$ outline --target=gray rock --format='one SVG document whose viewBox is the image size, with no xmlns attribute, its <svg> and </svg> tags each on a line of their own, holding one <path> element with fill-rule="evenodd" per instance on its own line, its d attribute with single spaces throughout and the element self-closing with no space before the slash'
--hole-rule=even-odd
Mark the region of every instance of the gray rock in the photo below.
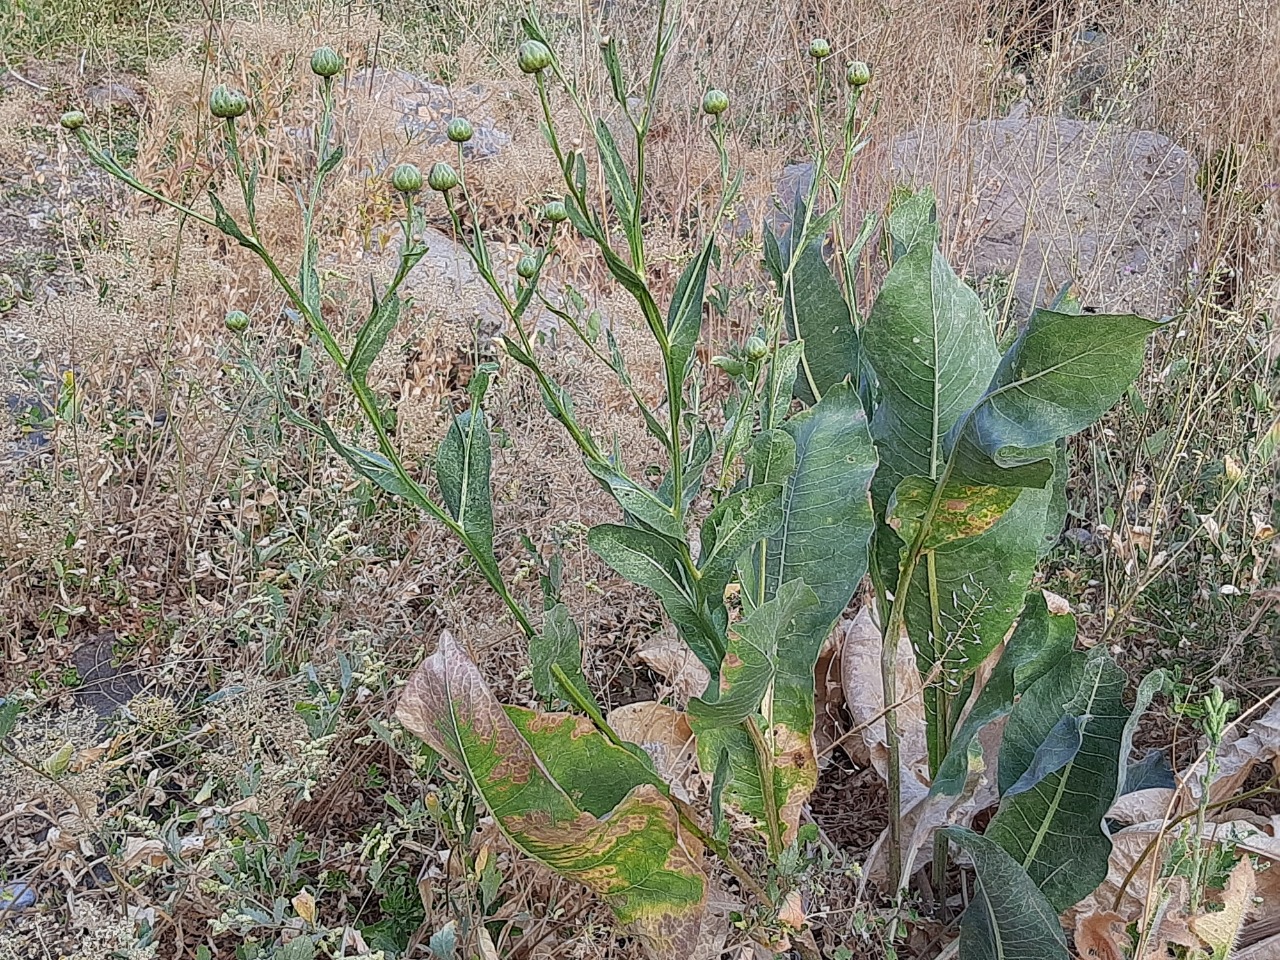
<svg viewBox="0 0 1280 960">
<path fill-rule="evenodd" d="M 447 144 L 446 127 L 454 117 L 466 117 L 473 124 L 474 136 L 463 148 L 468 159 L 492 157 L 511 144 L 511 136 L 498 128 L 485 109 L 486 91 L 477 85 L 456 91 L 402 70 L 376 67 L 358 71 L 350 78 L 351 110 L 358 112 L 375 110 L 390 113 L 405 139 L 431 146 Z"/>
<path fill-rule="evenodd" d="M 892 177 L 919 188 L 931 184 L 939 195 L 939 212 L 955 267 L 973 280 L 1007 277 L 1011 315 L 1024 318 L 1034 306 L 1045 304 L 1070 281 L 1087 308 L 1158 315 L 1172 310 L 1186 290 L 1202 211 L 1194 157 L 1162 135 L 1147 131 L 1130 131 L 1086 121 L 1026 117 L 1024 107 L 1016 117 L 971 123 L 956 130 L 930 130 L 900 137 L 891 146 Z M 799 162 L 783 169 L 764 223 L 777 233 L 787 228 L 794 199 L 809 188 L 813 165 Z"/>
<path fill-rule="evenodd" d="M 958 269 L 973 278 L 1008 275 L 1014 314 L 1021 316 L 1050 299 L 1065 283 L 1073 281 L 1084 305 L 1102 310 L 1159 315 L 1173 308 L 1187 288 L 1191 256 L 1203 207 L 1195 184 L 1196 162 L 1187 152 L 1159 133 L 1126 130 L 1079 120 L 1032 118 L 973 122 L 956 130 L 932 130 L 898 138 L 891 150 L 896 178 L 918 185 L 933 184 L 938 193 L 940 213 Z"/>
<path fill-rule="evenodd" d="M 128 109 L 139 113 L 145 104 L 145 95 L 131 82 L 108 80 L 102 80 L 86 89 L 83 95 L 84 101 L 96 111 L 103 112 Z"/>
</svg>

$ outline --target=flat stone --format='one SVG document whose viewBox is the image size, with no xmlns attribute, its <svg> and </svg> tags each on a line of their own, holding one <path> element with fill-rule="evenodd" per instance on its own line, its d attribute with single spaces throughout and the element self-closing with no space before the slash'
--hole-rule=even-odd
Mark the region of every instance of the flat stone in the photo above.
<svg viewBox="0 0 1280 960">
<path fill-rule="evenodd" d="M 1086 307 L 1113 312 L 1131 311 L 1156 317 L 1174 309 L 1188 287 L 1202 210 L 1194 157 L 1165 137 L 1151 131 L 1131 131 L 1087 121 L 1016 116 L 997 120 L 972 122 L 960 128 L 923 131 L 898 138 L 890 148 L 892 178 L 920 189 L 931 184 L 937 192 L 948 252 L 957 270 L 974 281 L 1003 276 L 1010 280 L 1007 307 L 1019 319 L 1046 303 L 1070 281 Z M 764 223 L 777 233 L 787 228 L 794 199 L 809 188 L 813 165 L 799 162 L 783 169 Z"/>
<path fill-rule="evenodd" d="M 951 251 L 957 268 L 970 277 L 1008 276 L 1014 315 L 1025 316 L 1033 306 L 1044 305 L 1065 283 L 1073 282 L 1085 306 L 1111 312 L 1130 311 L 1154 317 L 1174 309 L 1186 290 L 1203 204 L 1195 183 L 1197 164 L 1190 154 L 1160 134 L 1077 120 L 1042 118 L 1009 118 L 970 123 L 955 130 L 937 129 L 899 138 L 892 147 L 892 166 L 899 180 L 936 187 L 945 234 L 954 238 Z"/>
<path fill-rule="evenodd" d="M 405 140 L 428 146 L 448 144 L 446 129 L 450 121 L 463 116 L 473 124 L 474 137 L 464 145 L 464 154 L 469 160 L 494 156 L 511 144 L 511 136 L 497 127 L 485 105 L 489 95 L 484 88 L 476 85 L 458 90 L 444 86 L 403 70 L 375 67 L 356 71 L 348 81 L 349 109 L 355 113 L 367 115 L 371 111 L 382 113 L 392 120 Z"/>
</svg>

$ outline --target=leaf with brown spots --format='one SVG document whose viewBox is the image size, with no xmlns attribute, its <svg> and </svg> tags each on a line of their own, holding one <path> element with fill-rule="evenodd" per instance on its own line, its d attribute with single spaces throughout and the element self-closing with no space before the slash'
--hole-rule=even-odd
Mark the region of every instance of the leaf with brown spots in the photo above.
<svg viewBox="0 0 1280 960">
<path fill-rule="evenodd" d="M 396 710 L 398 720 L 462 771 L 512 843 L 530 856 L 563 875 L 582 883 L 605 899 L 618 919 L 643 941 L 653 957 L 691 955 L 698 942 L 706 897 L 706 879 L 700 866 L 701 846 L 682 832 L 678 815 L 647 758 L 610 743 L 584 719 L 567 714 L 544 714 L 499 704 L 473 663 L 448 632 L 444 632 L 436 652 L 411 675 Z"/>
<path fill-rule="evenodd" d="M 951 481 L 938 494 L 938 506 L 924 540 L 924 550 L 934 549 L 945 543 L 977 536 L 987 531 L 1007 512 L 1021 493 L 1021 488 L 989 485 L 972 485 Z M 921 521 L 926 514 L 937 487 L 934 481 L 918 476 L 908 476 L 899 483 L 889 501 L 886 521 L 906 544 L 914 542 Z"/>
</svg>

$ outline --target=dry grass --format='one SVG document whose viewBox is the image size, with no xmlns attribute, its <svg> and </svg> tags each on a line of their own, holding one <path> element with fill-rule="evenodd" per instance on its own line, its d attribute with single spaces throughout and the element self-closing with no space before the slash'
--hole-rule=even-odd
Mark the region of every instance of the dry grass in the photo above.
<svg viewBox="0 0 1280 960">
<path fill-rule="evenodd" d="M 51 953 L 92 955 L 137 943 L 122 903 L 155 932 L 138 957 L 228 956 L 246 930 L 268 941 L 297 924 L 244 918 L 321 885 L 321 928 L 404 918 L 417 944 L 449 919 L 480 917 L 482 850 L 501 860 L 503 956 L 626 956 L 578 891 L 529 869 L 482 823 L 472 836 L 463 797 L 441 777 L 415 777 L 411 746 L 379 738 L 397 680 L 443 625 L 464 638 L 507 700 L 531 695 L 519 634 L 469 570 L 457 543 L 404 508 L 373 500 L 335 457 L 289 428 L 241 364 L 247 353 L 299 405 L 326 409 L 344 431 L 360 430 L 341 383 L 317 359 L 252 257 L 93 178 L 56 129 L 56 114 L 101 78 L 122 76 L 111 18 L 91 35 L 71 25 L 5 56 L 23 78 L 0 85 L 0 203 L 40 219 L 31 236 L 53 266 L 0 254 L 3 368 L 24 456 L 4 460 L 0 505 L 2 691 L 31 701 L 0 781 L 16 813 L 0 821 L 5 874 L 34 884 L 51 914 L 0 934 L 0 957 L 43 940 Z M 904 133 L 1000 117 L 1020 101 L 1031 116 L 1081 115 L 1109 127 L 1155 129 L 1192 152 L 1211 178 L 1197 252 L 1200 277 L 1176 336 L 1160 347 L 1129 408 L 1076 448 L 1083 479 L 1072 524 L 1097 538 L 1060 555 L 1054 576 L 1081 600 L 1086 631 L 1142 656 L 1200 664 L 1234 648 L 1256 651 L 1248 669 L 1274 674 L 1274 653 L 1256 642 L 1276 620 L 1257 606 L 1275 579 L 1275 465 L 1250 456 L 1273 421 L 1280 250 L 1275 191 L 1280 180 L 1280 13 L 1268 0 L 1076 3 L 903 0 L 887 6 L 712 1 L 687 8 L 654 142 L 653 251 L 669 284 L 689 251 L 685 239 L 713 196 L 718 172 L 696 106 L 709 83 L 733 96 L 733 158 L 748 171 L 746 213 L 758 223 L 782 165 L 807 155 L 813 69 L 804 52 L 813 34 L 876 66 L 874 143 L 855 181 L 859 206 L 881 207 L 891 186 L 889 145 Z M 469 168 L 486 227 L 514 259 L 530 209 L 555 193 L 555 168 L 532 120 L 535 102 L 512 63 L 516 7 L 468 2 L 432 21 L 393 19 L 385 4 L 214 4 L 211 18 L 143 17 L 153 58 L 138 73 L 144 110 L 99 108 L 92 120 L 147 180 L 196 202 L 224 167 L 201 105 L 212 83 L 230 80 L 256 92 L 249 148 L 267 159 L 259 217 L 282 263 L 296 264 L 298 216 L 291 187 L 309 171 L 307 52 L 320 41 L 340 48 L 357 74 L 373 66 L 438 71 L 468 111 L 488 113 L 516 146 Z M 585 547 L 584 529 L 613 515 L 525 375 L 507 360 L 488 407 L 494 422 L 497 550 L 514 589 L 536 607 L 539 564 L 562 554 L 566 600 L 585 628 L 589 675 L 604 698 L 638 699 L 656 680 L 629 665 L 660 622 L 654 602 L 621 584 Z M 404 142 L 391 112 L 369 108 L 367 84 L 341 87 L 348 158 L 321 214 L 330 322 L 346 338 L 359 320 L 370 274 L 384 276 L 384 229 L 395 214 L 381 169 L 403 158 L 429 164 L 441 149 Z M 396 405 L 398 442 L 423 472 L 468 374 L 473 304 L 449 290 L 423 291 L 374 373 L 378 392 Z M 543 17 L 600 110 L 606 110 L 596 34 L 622 35 L 633 64 L 652 41 L 651 4 L 620 0 L 590 15 L 579 4 L 544 4 Z M 553 366 L 595 436 L 617 438 L 633 466 L 657 457 L 621 390 L 580 350 L 562 340 Z M 105 729 L 79 711 L 74 651 L 104 630 L 147 683 L 125 720 Z M 657 363 L 638 322 L 587 250 L 566 249 L 554 281 L 576 283 L 615 325 L 640 388 L 657 396 Z M 717 279 L 744 294 L 709 325 L 712 346 L 753 326 L 761 308 L 756 240 L 740 238 Z M 125 868 L 130 843 L 167 834 L 207 837 L 200 850 Z M 951 255 L 966 258 L 962 184 L 944 206 Z M 870 944 L 866 918 L 830 902 L 830 929 Z M 232 306 L 255 317 L 243 342 L 220 322 Z M 52 776 L 47 763 L 71 743 L 70 768 Z M 1223 485 L 1225 456 L 1245 471 L 1240 485 Z M 317 860 L 289 861 L 294 835 Z M 414 908 L 420 871 L 432 896 Z M 446 812 L 427 813 L 424 782 Z M 1105 44 L 1081 44 L 1083 30 L 1104 34 Z M 1078 78 L 1096 69 L 1087 97 Z"/>
</svg>

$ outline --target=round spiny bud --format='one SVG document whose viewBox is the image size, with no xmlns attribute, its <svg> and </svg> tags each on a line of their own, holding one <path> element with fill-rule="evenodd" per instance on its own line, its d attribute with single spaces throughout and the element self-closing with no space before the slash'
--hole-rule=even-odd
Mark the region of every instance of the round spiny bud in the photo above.
<svg viewBox="0 0 1280 960">
<path fill-rule="evenodd" d="M 526 280 L 531 279 L 538 274 L 539 262 L 537 257 L 533 255 L 524 255 L 518 262 L 516 270 L 519 277 Z"/>
<path fill-rule="evenodd" d="M 544 208 L 543 214 L 546 220 L 552 223 L 558 223 L 562 222 L 568 218 L 568 211 L 563 201 L 555 200 L 547 203 Z"/>
<path fill-rule="evenodd" d="M 518 65 L 521 71 L 527 74 L 533 74 L 541 72 L 550 66 L 552 62 L 552 54 L 548 47 L 540 41 L 530 39 L 521 44 L 518 50 Z"/>
<path fill-rule="evenodd" d="M 87 121 L 86 115 L 80 111 L 70 111 L 63 114 L 60 119 L 60 123 L 62 127 L 69 131 L 74 131 L 79 129 L 84 126 Z"/>
<path fill-rule="evenodd" d="M 870 66 L 866 63 L 862 61 L 855 61 L 849 65 L 846 77 L 849 84 L 856 87 L 860 87 L 864 86 L 870 82 L 872 78 L 872 72 Z"/>
<path fill-rule="evenodd" d="M 750 361 L 761 361 L 768 353 L 768 345 L 761 337 L 753 335 L 746 340 L 745 349 L 746 355 Z"/>
<path fill-rule="evenodd" d="M 335 50 L 328 46 L 321 46 L 313 52 L 310 63 L 313 73 L 322 78 L 331 78 L 341 73 L 344 63 L 342 56 Z"/>
<path fill-rule="evenodd" d="M 244 311 L 238 310 L 232 310 L 227 313 L 224 320 L 225 326 L 233 332 L 238 333 L 244 332 L 249 327 L 250 319 Z"/>
<path fill-rule="evenodd" d="M 718 89 L 710 89 L 705 93 L 702 103 L 702 109 L 707 115 L 717 116 L 724 113 L 729 108 L 729 99 L 726 93 Z"/>
<path fill-rule="evenodd" d="M 224 119 L 235 119 L 245 114 L 248 109 L 248 101 L 244 94 L 219 83 L 210 94 L 209 105 L 210 111 L 215 118 Z"/>
<path fill-rule="evenodd" d="M 434 191 L 445 192 L 458 186 L 460 181 L 458 173 L 452 166 L 444 162 L 436 162 L 428 173 L 428 184 Z"/>
<path fill-rule="evenodd" d="M 456 143 L 464 143 L 470 141 L 474 134 L 473 126 L 467 118 L 457 117 L 449 122 L 446 132 L 449 140 Z"/>
<path fill-rule="evenodd" d="M 414 193 L 421 189 L 423 181 L 422 175 L 418 167 L 411 163 L 402 163 L 395 168 L 392 175 L 392 185 L 398 191 L 404 193 Z"/>
<path fill-rule="evenodd" d="M 831 48 L 829 42 L 824 38 L 814 38 L 811 42 L 809 48 L 809 55 L 816 60 L 821 60 L 831 55 Z"/>
</svg>

